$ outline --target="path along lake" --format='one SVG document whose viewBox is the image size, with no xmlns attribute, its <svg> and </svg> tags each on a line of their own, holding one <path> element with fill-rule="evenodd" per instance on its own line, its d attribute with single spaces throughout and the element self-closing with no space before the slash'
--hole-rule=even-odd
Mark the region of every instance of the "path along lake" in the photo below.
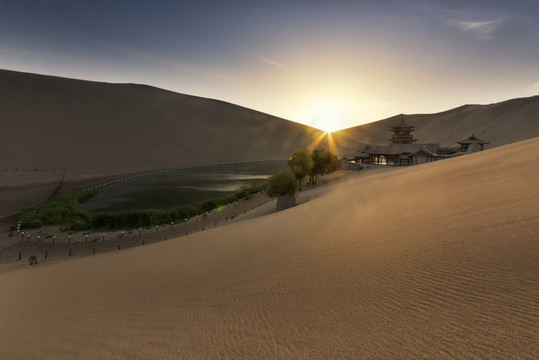
<svg viewBox="0 0 539 360">
<path fill-rule="evenodd" d="M 84 210 L 90 212 L 99 212 L 104 211 L 113 212 L 143 209 L 169 209 L 176 206 L 187 205 L 228 195 L 244 186 L 258 185 L 264 182 L 272 175 L 289 170 L 285 160 L 281 162 L 268 162 L 212 165 L 159 171 L 115 183 L 107 186 L 94 197 L 82 204 Z"/>
</svg>

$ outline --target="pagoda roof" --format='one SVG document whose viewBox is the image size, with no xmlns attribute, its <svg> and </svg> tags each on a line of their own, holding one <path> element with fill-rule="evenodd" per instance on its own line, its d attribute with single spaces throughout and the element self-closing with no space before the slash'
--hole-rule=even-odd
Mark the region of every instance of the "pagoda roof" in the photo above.
<svg viewBox="0 0 539 360">
<path fill-rule="evenodd" d="M 457 142 L 460 144 L 466 145 L 475 144 L 489 144 L 490 142 L 491 141 L 486 141 L 476 137 L 473 133 L 466 138 L 460 141 Z"/>
<path fill-rule="evenodd" d="M 403 116 L 401 116 L 399 123 L 391 127 L 392 130 L 398 128 L 404 128 L 413 129 L 414 127 L 414 126 L 409 124 L 405 122 Z"/>
</svg>

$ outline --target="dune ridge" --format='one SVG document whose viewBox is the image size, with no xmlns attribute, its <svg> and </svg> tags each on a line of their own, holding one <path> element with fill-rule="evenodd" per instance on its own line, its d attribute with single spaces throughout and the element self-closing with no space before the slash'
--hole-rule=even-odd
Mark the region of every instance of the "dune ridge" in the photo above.
<svg viewBox="0 0 539 360">
<path fill-rule="evenodd" d="M 503 358 L 534 359 L 538 357 L 539 311 L 539 251 L 537 217 L 539 210 L 539 137 L 463 157 L 407 168 L 371 172 L 367 170 L 351 173 L 346 179 L 319 189 L 322 195 L 292 209 L 193 235 L 122 252 L 0 274 L 0 287 L 5 295 L 0 298 L 0 345 L 7 358 L 162 358 L 343 358 L 356 359 L 403 358 L 470 359 Z"/>
</svg>

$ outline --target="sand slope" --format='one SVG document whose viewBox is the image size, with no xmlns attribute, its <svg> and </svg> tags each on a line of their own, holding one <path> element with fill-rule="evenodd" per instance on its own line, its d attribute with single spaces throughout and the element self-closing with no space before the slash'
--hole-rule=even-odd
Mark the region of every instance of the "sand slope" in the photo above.
<svg viewBox="0 0 539 360">
<path fill-rule="evenodd" d="M 62 168 L 81 173 L 122 173 L 131 171 L 177 167 L 188 165 L 270 159 L 286 159 L 296 150 L 310 145 L 321 132 L 312 128 L 256 111 L 220 101 L 179 94 L 143 85 L 127 84 L 111 84 L 77 80 L 0 70 L 0 102 L 3 130 L 7 134 L 0 143 L 0 167 L 5 168 Z"/>
<path fill-rule="evenodd" d="M 386 145 L 391 134 L 390 127 L 399 122 L 401 115 L 409 123 L 415 126 L 414 136 L 418 139 L 418 143 L 438 143 L 444 146 L 454 146 L 460 140 L 472 133 L 481 138 L 492 142 L 486 147 L 491 148 L 539 136 L 539 95 L 534 97 L 514 99 L 489 105 L 466 105 L 444 112 L 432 114 L 399 115 L 372 123 L 340 131 L 332 134 L 338 143 L 346 144 L 343 151 L 356 151 L 368 143 L 382 145 Z"/>
<path fill-rule="evenodd" d="M 537 216 L 539 210 L 539 138 L 458 158 L 404 169 L 372 172 L 365 170 L 326 188 L 319 197 L 289 210 L 154 245 L 47 266 L 41 266 L 0 274 L 0 346 L 4 357 L 11 359 L 43 358 L 128 359 L 229 358 L 380 359 L 415 358 L 446 359 L 535 359 L 539 357 L 539 250 Z"/>
</svg>

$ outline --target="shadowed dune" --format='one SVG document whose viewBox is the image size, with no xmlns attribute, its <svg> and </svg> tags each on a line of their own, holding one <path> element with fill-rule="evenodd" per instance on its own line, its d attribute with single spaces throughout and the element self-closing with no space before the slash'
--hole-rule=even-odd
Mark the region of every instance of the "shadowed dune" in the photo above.
<svg viewBox="0 0 539 360">
<path fill-rule="evenodd" d="M 3 129 L 7 134 L 0 143 L 0 166 L 4 168 L 67 167 L 69 171 L 88 174 L 103 173 L 117 173 L 200 164 L 288 158 L 293 151 L 310 145 L 322 132 L 313 128 L 225 102 L 175 93 L 148 86 L 131 84 L 111 84 L 77 80 L 0 70 L 0 101 Z"/>
<path fill-rule="evenodd" d="M 461 157 L 409 168 L 356 171 L 339 182 L 319 188 L 321 195 L 292 209 L 154 245 L 51 265 L 44 265 L 0 274 L 0 347 L 5 358 L 122 358 L 292 358 L 325 359 L 329 358 L 372 359 L 404 358 L 459 359 L 511 358 L 536 359 L 539 355 L 539 250 L 537 216 L 539 210 L 539 138 Z"/>
</svg>

